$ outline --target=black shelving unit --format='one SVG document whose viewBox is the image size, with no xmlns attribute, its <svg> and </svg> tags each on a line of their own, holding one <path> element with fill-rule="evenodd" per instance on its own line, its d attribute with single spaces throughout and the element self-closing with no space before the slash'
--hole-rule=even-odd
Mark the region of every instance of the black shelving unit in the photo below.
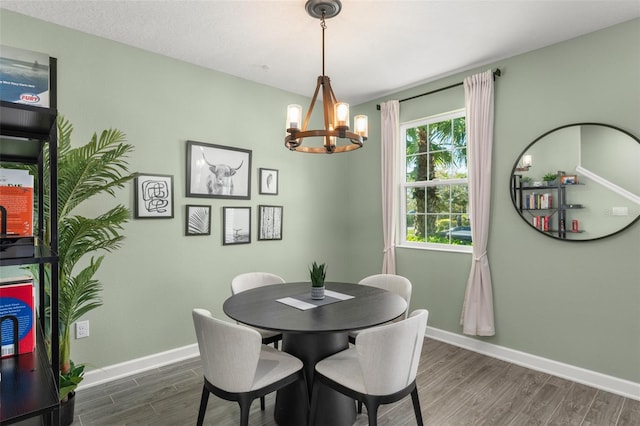
<svg viewBox="0 0 640 426">
<path fill-rule="evenodd" d="M 0 425 L 8 425 L 34 417 L 41 416 L 45 424 L 57 426 L 59 422 L 59 325 L 58 297 L 59 281 L 57 211 L 57 159 L 56 58 L 50 58 L 50 108 L 45 108 L 0 101 L 0 163 L 38 164 L 37 209 L 38 214 L 34 256 L 13 257 L 4 251 L 0 251 L 0 266 L 38 264 L 38 290 L 39 302 L 35 352 L 0 359 L 1 380 L 0 385 Z M 45 266 L 50 264 L 51 276 L 49 299 L 51 360 L 48 355 L 44 337 L 46 319 Z M 50 184 L 50 193 L 44 194 L 45 165 L 44 146 L 48 146 L 48 165 Z M 45 214 L 49 215 L 51 226 L 49 240 L 45 242 Z M 45 212 L 45 196 L 49 202 L 49 209 Z"/>
<path fill-rule="evenodd" d="M 523 186 L 521 181 L 522 175 L 517 174 L 513 174 L 511 184 L 512 192 L 511 196 L 513 201 L 521 215 L 530 225 L 534 226 L 531 222 L 534 217 L 541 214 L 552 218 L 552 225 L 547 229 L 541 229 L 536 227 L 538 231 L 556 236 L 561 239 L 567 239 L 567 234 L 584 232 L 583 230 L 573 231 L 567 221 L 567 211 L 574 209 L 581 209 L 583 205 L 567 203 L 566 187 L 578 184 L 561 184 L 561 177 L 565 175 L 565 171 L 557 171 L 556 184 L 543 186 Z M 553 193 L 556 197 L 552 205 L 542 208 L 536 205 L 532 207 L 531 205 L 527 206 L 525 202 L 525 198 L 528 194 L 542 191 L 549 193 Z"/>
</svg>

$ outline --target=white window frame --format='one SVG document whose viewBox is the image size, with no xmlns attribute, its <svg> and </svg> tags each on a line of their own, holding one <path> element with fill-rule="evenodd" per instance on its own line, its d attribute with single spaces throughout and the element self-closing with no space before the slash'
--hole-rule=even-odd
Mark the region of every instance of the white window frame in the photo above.
<svg viewBox="0 0 640 426">
<path fill-rule="evenodd" d="M 466 117 L 466 110 L 460 109 L 415 120 L 400 123 L 399 151 L 398 160 L 400 164 L 398 168 L 399 172 L 398 180 L 399 184 L 398 195 L 398 217 L 396 225 L 397 247 L 453 252 L 468 253 L 472 253 L 473 246 L 469 245 L 448 244 L 424 242 L 407 241 L 406 236 L 406 219 L 407 215 L 406 206 L 406 189 L 414 187 L 419 187 L 440 186 L 441 181 L 436 180 L 417 182 L 406 182 L 406 129 L 430 124 L 431 123 L 453 119 L 461 117 Z M 447 180 L 447 185 L 464 184 L 469 185 L 469 178 L 463 179 L 453 179 Z"/>
</svg>

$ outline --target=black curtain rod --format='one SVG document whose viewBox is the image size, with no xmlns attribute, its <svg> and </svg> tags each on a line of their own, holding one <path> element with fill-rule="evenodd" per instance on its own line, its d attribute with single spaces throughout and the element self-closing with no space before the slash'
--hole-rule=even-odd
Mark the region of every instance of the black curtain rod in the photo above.
<svg viewBox="0 0 640 426">
<path fill-rule="evenodd" d="M 463 85 L 465 82 L 460 82 L 455 84 L 454 84 L 441 88 L 437 89 L 424 93 L 407 98 L 399 100 L 399 102 L 403 102 L 424 96 L 433 94 L 442 91 L 446 90 Z M 493 73 L 493 78 L 500 77 L 501 75 L 501 71 L 498 67 Z M 380 106 L 378 103 L 375 109 L 380 110 Z"/>
</svg>

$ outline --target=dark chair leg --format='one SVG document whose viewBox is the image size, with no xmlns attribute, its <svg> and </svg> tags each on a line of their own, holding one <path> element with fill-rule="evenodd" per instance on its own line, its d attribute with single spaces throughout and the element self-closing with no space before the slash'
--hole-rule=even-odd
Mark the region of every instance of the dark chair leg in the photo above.
<svg viewBox="0 0 640 426">
<path fill-rule="evenodd" d="M 419 399 L 417 388 L 417 385 L 411 393 L 412 400 L 415 414 L 417 423 L 418 426 L 423 426 L 423 420 L 421 412 L 420 404 Z"/>
<path fill-rule="evenodd" d="M 201 426 L 203 423 L 207 405 L 209 396 L 209 392 L 206 388 L 206 386 L 203 386 L 203 390 L 201 398 L 200 406 L 199 411 L 197 422 L 197 426 Z"/>
<path fill-rule="evenodd" d="M 261 397 L 260 398 L 260 405 L 261 411 L 265 411 L 265 397 L 263 396 Z"/>
<path fill-rule="evenodd" d="M 362 413 L 362 409 L 363 405 L 362 401 L 357 401 L 357 410 L 358 414 L 361 414 Z"/>
<path fill-rule="evenodd" d="M 376 401 L 372 401 L 370 400 L 365 404 L 367 409 L 369 424 L 369 426 L 377 426 L 377 413 L 379 405 L 380 404 Z"/>
<path fill-rule="evenodd" d="M 247 398 L 245 398 L 243 394 L 238 401 L 238 402 L 240 406 L 241 413 L 240 426 L 248 426 L 249 424 L 249 418 L 251 403 L 252 401 Z"/>
<path fill-rule="evenodd" d="M 274 346 L 275 349 L 279 349 L 279 343 L 277 340 L 273 342 Z"/>
</svg>

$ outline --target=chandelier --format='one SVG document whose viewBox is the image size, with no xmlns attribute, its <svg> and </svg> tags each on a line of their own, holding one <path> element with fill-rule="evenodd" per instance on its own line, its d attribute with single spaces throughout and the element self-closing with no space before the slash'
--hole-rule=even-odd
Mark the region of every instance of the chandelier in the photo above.
<svg viewBox="0 0 640 426">
<path fill-rule="evenodd" d="M 338 15 L 342 6 L 340 0 L 308 0 L 305 6 L 307 13 L 312 17 L 320 20 L 322 31 L 322 75 L 318 77 L 316 87 L 307 113 L 302 123 L 302 107 L 296 104 L 288 105 L 287 114 L 285 145 L 289 150 L 310 153 L 330 153 L 351 151 L 362 147 L 368 135 L 368 118 L 364 115 L 358 115 L 354 117 L 354 131 L 350 131 L 349 122 L 349 105 L 344 102 L 338 102 L 331 87 L 330 80 L 325 74 L 325 20 Z M 306 130 L 319 92 L 321 91 L 324 122 L 324 128 L 316 130 Z M 318 146 L 319 142 L 314 146 L 303 145 L 306 138 L 317 138 L 322 138 L 322 146 Z"/>
</svg>

